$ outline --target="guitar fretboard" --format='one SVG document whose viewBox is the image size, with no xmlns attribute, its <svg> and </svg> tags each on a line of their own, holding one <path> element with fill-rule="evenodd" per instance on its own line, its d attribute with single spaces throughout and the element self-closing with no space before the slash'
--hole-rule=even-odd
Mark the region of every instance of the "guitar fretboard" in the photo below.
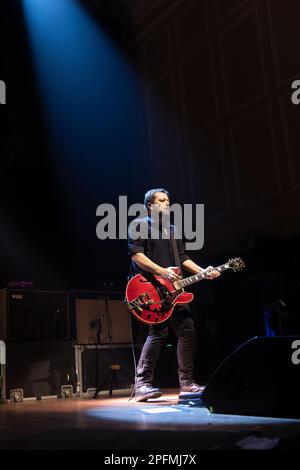
<svg viewBox="0 0 300 470">
<path fill-rule="evenodd" d="M 180 289 L 200 281 L 204 279 L 206 279 L 209 274 L 210 273 L 205 271 L 200 273 L 199 273 L 183 279 L 175 282 L 174 285 L 176 289 Z M 226 263 L 214 268 L 214 270 L 221 272 L 231 268 L 230 267 L 229 263 Z"/>
</svg>

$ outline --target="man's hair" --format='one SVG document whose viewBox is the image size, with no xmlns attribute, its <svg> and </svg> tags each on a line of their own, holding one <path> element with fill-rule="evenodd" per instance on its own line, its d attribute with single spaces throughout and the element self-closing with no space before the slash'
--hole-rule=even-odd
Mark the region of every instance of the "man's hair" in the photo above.
<svg viewBox="0 0 300 470">
<path fill-rule="evenodd" d="M 153 203 L 155 199 L 155 194 L 159 192 L 165 193 L 168 197 L 170 200 L 170 196 L 169 193 L 166 189 L 162 188 L 157 188 L 155 189 L 151 189 L 146 192 L 144 199 L 144 204 L 147 209 L 148 209 L 148 202 Z"/>
</svg>

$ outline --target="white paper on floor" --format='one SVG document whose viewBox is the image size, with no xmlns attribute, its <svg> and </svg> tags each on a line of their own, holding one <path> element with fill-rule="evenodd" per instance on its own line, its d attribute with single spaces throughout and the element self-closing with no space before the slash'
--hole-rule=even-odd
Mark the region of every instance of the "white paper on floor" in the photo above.
<svg viewBox="0 0 300 470">
<path fill-rule="evenodd" d="M 169 407 L 157 407 L 153 408 L 141 409 L 141 411 L 148 413 L 153 413 L 151 414 L 158 413 L 164 413 L 173 412 L 177 412 L 180 410 Z"/>
</svg>

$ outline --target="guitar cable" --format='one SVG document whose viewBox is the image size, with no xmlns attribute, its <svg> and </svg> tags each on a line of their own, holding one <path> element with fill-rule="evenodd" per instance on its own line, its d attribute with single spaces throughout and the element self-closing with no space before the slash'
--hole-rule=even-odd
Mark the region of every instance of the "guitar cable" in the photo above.
<svg viewBox="0 0 300 470">
<path fill-rule="evenodd" d="M 132 388 L 131 395 L 128 400 L 129 401 L 131 401 L 135 395 L 136 386 L 137 378 L 137 368 L 136 357 L 134 348 L 133 331 L 132 317 L 131 313 L 129 314 L 130 318 L 130 323 L 131 341 L 131 346 L 133 359 L 134 367 L 134 374 L 135 372 L 134 380 L 134 384 Z"/>
<path fill-rule="evenodd" d="M 131 345 L 134 368 L 134 384 L 132 388 L 131 394 L 128 400 L 129 401 L 131 401 L 135 395 L 137 376 L 137 369 L 136 358 L 134 349 L 133 332 L 132 315 L 130 310 L 129 316 L 130 318 L 130 325 Z M 131 260 L 129 272 L 127 277 L 127 281 L 129 281 L 133 274 L 133 263 Z M 128 308 L 128 304 L 125 295 L 124 301 Z"/>
</svg>

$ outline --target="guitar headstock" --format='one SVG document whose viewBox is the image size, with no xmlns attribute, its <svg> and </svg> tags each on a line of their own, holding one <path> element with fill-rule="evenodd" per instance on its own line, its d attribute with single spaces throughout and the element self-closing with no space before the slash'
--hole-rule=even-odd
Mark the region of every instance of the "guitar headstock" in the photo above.
<svg viewBox="0 0 300 470">
<path fill-rule="evenodd" d="M 244 268 L 245 266 L 245 264 L 242 258 L 238 257 L 231 259 L 228 260 L 228 263 L 229 267 L 235 271 L 238 271 Z"/>
</svg>

